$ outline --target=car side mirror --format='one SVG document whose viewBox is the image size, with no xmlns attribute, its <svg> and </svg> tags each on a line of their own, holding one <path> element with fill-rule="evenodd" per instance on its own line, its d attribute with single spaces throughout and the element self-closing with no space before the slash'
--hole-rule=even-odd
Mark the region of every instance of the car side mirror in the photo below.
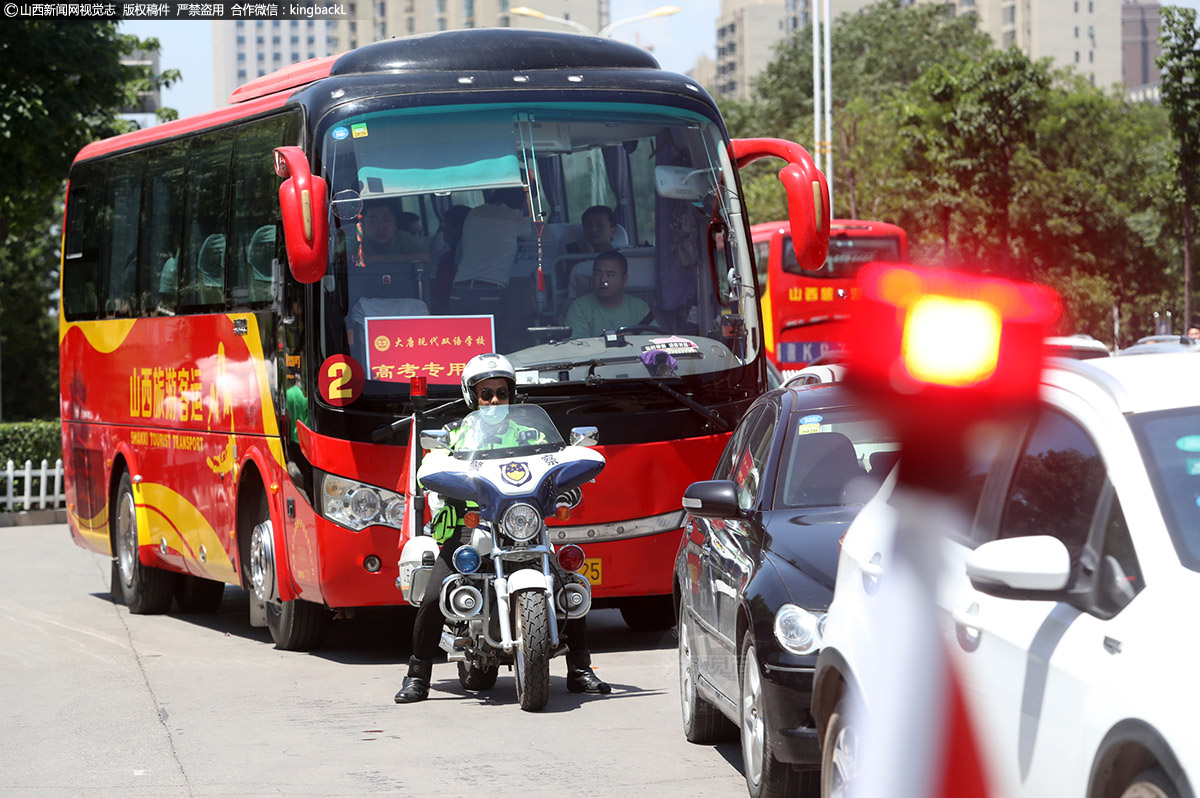
<svg viewBox="0 0 1200 798">
<path fill-rule="evenodd" d="M 741 516 L 741 510 L 738 503 L 737 488 L 734 482 L 727 480 L 711 480 L 691 483 L 685 491 L 682 502 L 683 509 L 696 516 L 706 518 L 728 518 Z"/>
<path fill-rule="evenodd" d="M 450 434 L 447 430 L 440 429 L 434 430 L 422 431 L 420 438 L 420 442 L 422 447 L 429 450 L 450 448 L 449 441 Z"/>
<path fill-rule="evenodd" d="M 597 446 L 599 437 L 598 428 L 594 426 L 585 426 L 572 428 L 569 435 L 569 443 L 573 446 Z"/>
<path fill-rule="evenodd" d="M 983 593 L 1001 598 L 1039 600 L 1053 600 L 1064 595 L 1071 573 L 1071 563 L 1067 548 L 1058 538 L 1043 535 L 994 540 L 981 545 L 968 556 L 965 569 L 973 587 Z"/>
</svg>

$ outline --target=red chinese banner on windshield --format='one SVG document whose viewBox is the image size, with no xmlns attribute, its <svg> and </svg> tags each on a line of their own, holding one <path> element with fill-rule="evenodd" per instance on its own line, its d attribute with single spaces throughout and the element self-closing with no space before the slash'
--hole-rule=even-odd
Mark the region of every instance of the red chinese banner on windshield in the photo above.
<svg viewBox="0 0 1200 798">
<path fill-rule="evenodd" d="M 424 376 L 429 384 L 453 385 L 459 383 L 466 363 L 477 354 L 494 351 L 493 316 L 423 316 L 419 317 L 392 317 L 366 318 L 368 372 L 371 379 L 394 382 L 406 382 L 417 376 Z"/>
</svg>

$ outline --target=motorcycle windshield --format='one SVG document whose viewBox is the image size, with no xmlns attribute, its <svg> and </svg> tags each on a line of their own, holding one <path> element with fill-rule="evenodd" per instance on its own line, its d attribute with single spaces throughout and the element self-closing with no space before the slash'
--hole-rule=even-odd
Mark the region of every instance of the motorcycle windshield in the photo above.
<svg viewBox="0 0 1200 798">
<path fill-rule="evenodd" d="M 553 452 L 563 449 L 566 444 L 545 411 L 538 405 L 499 405 L 482 407 L 465 417 L 459 426 L 451 432 L 450 445 L 456 460 L 491 460 L 526 456 Z"/>
</svg>

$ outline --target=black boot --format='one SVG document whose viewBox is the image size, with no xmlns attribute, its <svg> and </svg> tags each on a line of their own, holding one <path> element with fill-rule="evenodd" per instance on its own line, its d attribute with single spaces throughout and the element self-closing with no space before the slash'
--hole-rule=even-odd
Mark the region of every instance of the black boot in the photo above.
<svg viewBox="0 0 1200 798">
<path fill-rule="evenodd" d="M 416 702 L 424 700 L 428 697 L 432 667 L 432 660 L 425 660 L 414 657 L 410 657 L 408 673 L 404 679 L 400 690 L 395 696 L 395 702 L 399 704 Z"/>
<path fill-rule="evenodd" d="M 577 652 L 569 651 L 567 655 L 567 663 L 568 667 L 566 681 L 568 691 L 572 693 L 607 694 L 611 693 L 611 686 L 599 678 L 591 668 L 590 651 Z"/>
</svg>

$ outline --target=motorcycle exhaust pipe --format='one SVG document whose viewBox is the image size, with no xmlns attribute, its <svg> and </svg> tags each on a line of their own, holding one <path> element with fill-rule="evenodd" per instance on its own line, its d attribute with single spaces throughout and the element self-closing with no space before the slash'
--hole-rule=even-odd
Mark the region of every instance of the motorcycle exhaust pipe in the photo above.
<svg viewBox="0 0 1200 798">
<path fill-rule="evenodd" d="M 585 586 L 572 582 L 563 585 L 556 595 L 556 606 L 559 612 L 570 618 L 582 617 L 590 610 L 591 598 L 590 592 Z"/>
<path fill-rule="evenodd" d="M 451 591 L 448 598 L 449 609 L 457 617 L 463 619 L 470 619 L 479 615 L 483 608 L 483 596 L 478 589 L 470 585 L 460 585 Z"/>
</svg>

